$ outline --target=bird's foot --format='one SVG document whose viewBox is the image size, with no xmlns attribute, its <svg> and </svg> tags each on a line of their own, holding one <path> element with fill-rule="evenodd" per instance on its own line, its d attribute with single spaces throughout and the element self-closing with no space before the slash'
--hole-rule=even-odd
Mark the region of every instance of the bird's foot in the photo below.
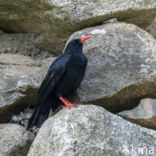
<svg viewBox="0 0 156 156">
<path fill-rule="evenodd" d="M 62 109 L 74 107 L 74 108 L 78 107 L 76 106 L 81 104 L 74 104 L 70 103 L 67 99 L 60 97 L 60 100 L 66 105 L 62 107 L 64 108 Z"/>
<path fill-rule="evenodd" d="M 66 105 L 62 107 L 64 108 L 62 109 L 74 107 L 75 108 L 80 105 L 82 104 L 72 104 L 72 107 L 71 105 L 69 106 Z"/>
</svg>

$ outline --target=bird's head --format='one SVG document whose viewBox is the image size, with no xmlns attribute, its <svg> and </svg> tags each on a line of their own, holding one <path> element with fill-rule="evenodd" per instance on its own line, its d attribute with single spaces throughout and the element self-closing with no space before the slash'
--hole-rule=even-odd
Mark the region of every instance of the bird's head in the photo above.
<svg viewBox="0 0 156 156">
<path fill-rule="evenodd" d="M 80 39 L 74 39 L 69 42 L 65 50 L 65 52 L 72 51 L 70 52 L 75 52 L 82 51 L 83 43 L 88 39 L 94 37 L 92 36 L 87 36 L 85 37 L 84 37 Z"/>
</svg>

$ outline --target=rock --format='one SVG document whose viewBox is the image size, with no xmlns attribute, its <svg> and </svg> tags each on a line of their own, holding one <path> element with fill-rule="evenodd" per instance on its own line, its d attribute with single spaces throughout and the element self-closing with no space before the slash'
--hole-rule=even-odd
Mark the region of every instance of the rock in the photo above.
<svg viewBox="0 0 156 156">
<path fill-rule="evenodd" d="M 0 155 L 3 156 L 26 156 L 27 153 L 32 142 L 34 138 L 34 135 L 30 132 L 26 132 L 24 128 L 18 125 L 14 124 L 0 124 Z"/>
<path fill-rule="evenodd" d="M 76 30 L 89 26 L 95 25 L 103 23 L 103 21 L 113 17 L 117 18 L 121 21 L 137 24 L 143 28 L 146 28 L 152 21 L 156 14 L 156 7 L 155 0 L 147 0 L 149 1 L 141 0 L 138 1 L 134 0 L 130 0 L 126 1 L 120 0 L 113 1 L 105 0 L 92 1 L 88 0 L 84 1 L 67 0 L 44 0 L 39 2 L 30 0 L 28 1 L 16 1 L 16 3 L 9 0 L 1 1 L 0 6 L 0 27 L 7 31 L 20 32 L 32 32 L 39 33 L 43 34 L 40 39 L 36 40 L 36 44 L 42 47 L 52 50 L 53 53 L 57 54 L 61 52 L 64 46 L 64 44 L 69 35 Z"/>
<path fill-rule="evenodd" d="M 77 92 L 76 100 L 73 102 L 88 103 L 86 104 L 92 103 L 100 105 L 113 112 L 119 112 L 123 110 L 130 109 L 134 107 L 139 103 L 140 99 L 147 97 L 156 97 L 156 41 L 150 34 L 146 32 L 134 25 L 130 24 L 123 23 L 117 22 L 119 23 L 110 23 L 103 25 L 84 29 L 75 33 L 70 37 L 69 41 L 74 38 L 80 38 L 86 35 L 93 35 L 94 37 L 86 41 L 84 45 L 84 52 L 88 59 L 88 64 L 84 79 L 82 82 L 80 87 Z"/>
<path fill-rule="evenodd" d="M 151 23 L 146 29 L 147 31 L 153 35 L 153 37 L 155 37 L 156 39 L 156 16 L 153 21 Z"/>
<path fill-rule="evenodd" d="M 70 109 L 66 109 L 61 111 L 54 116 L 45 121 L 33 143 L 27 156 L 45 155 L 46 156 L 59 156 L 57 155 L 69 156 L 67 155 L 74 156 L 74 155 L 81 156 L 83 155 L 88 156 L 93 156 L 97 155 L 100 156 L 104 155 L 109 156 L 130 156 L 134 155 L 137 156 L 142 155 L 151 154 L 155 152 L 156 142 L 156 131 L 151 130 L 138 126 L 127 121 L 117 116 L 110 113 L 101 107 L 91 105 L 89 106 L 81 106 L 77 108 Z"/>
<path fill-rule="evenodd" d="M 52 63 L 56 58 L 57 57 L 51 57 L 47 58 L 43 60 L 42 60 L 41 64 L 42 68 L 46 71 L 48 71 L 49 68 Z"/>
<path fill-rule="evenodd" d="M 13 115 L 10 121 L 10 123 L 17 123 L 22 126 L 26 128 L 27 127 L 28 121 L 32 115 L 33 111 L 32 109 L 27 108 L 23 111 L 19 113 L 21 114 L 15 115 Z"/>
<path fill-rule="evenodd" d="M 152 99 L 148 98 L 150 99 L 145 99 L 141 100 L 140 104 L 138 106 L 131 110 L 121 112 L 118 114 L 128 120 L 141 125 L 142 126 L 149 128 L 151 128 L 156 130 L 156 99 Z"/>
<path fill-rule="evenodd" d="M 11 119 L 12 115 L 16 114 L 20 112 L 26 107 L 32 105 L 34 105 L 37 98 L 37 91 L 44 76 L 46 72 L 41 66 L 41 61 L 37 59 L 35 60 L 29 57 L 20 55 L 12 54 L 0 54 L 0 106 L 0 122 L 7 122 Z"/>
<path fill-rule="evenodd" d="M 41 58 L 45 58 L 50 56 L 50 53 L 48 51 L 42 50 L 36 47 L 34 43 L 35 40 L 39 38 L 39 35 L 32 33 L 8 33 L 1 31 L 0 34 L 0 54 L 3 53 L 21 54 L 22 55 L 33 56 Z"/>
</svg>

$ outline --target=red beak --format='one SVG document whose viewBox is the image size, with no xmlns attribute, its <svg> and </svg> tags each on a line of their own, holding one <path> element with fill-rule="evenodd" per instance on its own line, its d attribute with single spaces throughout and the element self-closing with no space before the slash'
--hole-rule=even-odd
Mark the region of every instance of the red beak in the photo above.
<svg viewBox="0 0 156 156">
<path fill-rule="evenodd" d="M 94 36 L 87 36 L 82 38 L 81 39 L 81 43 L 82 43 L 86 40 L 93 37 Z"/>
</svg>

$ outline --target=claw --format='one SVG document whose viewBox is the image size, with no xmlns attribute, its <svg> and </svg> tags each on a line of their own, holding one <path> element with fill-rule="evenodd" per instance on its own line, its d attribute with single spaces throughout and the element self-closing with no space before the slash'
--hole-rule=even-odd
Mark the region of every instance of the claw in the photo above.
<svg viewBox="0 0 156 156">
<path fill-rule="evenodd" d="M 74 108 L 78 107 L 76 106 L 81 104 L 74 104 L 70 103 L 67 99 L 60 97 L 59 97 L 61 101 L 66 105 L 62 107 L 64 108 L 62 109 L 74 107 Z"/>
<path fill-rule="evenodd" d="M 63 110 L 64 109 L 68 107 L 69 108 L 68 106 L 63 106 Z"/>
<path fill-rule="evenodd" d="M 76 104 L 71 105 L 73 106 L 63 106 L 63 109 L 67 108 L 71 108 L 72 107 L 76 108 Z"/>
</svg>

